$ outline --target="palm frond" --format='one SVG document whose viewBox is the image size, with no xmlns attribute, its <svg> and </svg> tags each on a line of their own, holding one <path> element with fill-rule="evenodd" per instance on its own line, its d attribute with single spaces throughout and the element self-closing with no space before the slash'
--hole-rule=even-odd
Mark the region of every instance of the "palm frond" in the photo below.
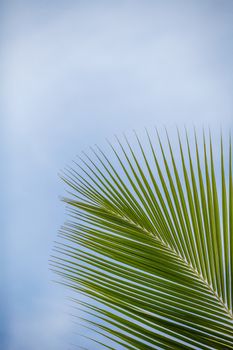
<svg viewBox="0 0 233 350">
<path fill-rule="evenodd" d="M 55 270 L 62 277 L 65 284 L 78 292 L 76 301 L 87 316 L 81 319 L 87 327 L 106 338 L 106 342 L 95 341 L 99 348 L 120 349 L 233 349 L 233 317 L 232 313 L 233 293 L 232 281 L 233 275 L 233 191 L 231 141 L 229 143 L 228 155 L 225 159 L 222 137 L 219 146 L 220 165 L 215 164 L 211 135 L 207 138 L 203 134 L 202 145 L 195 133 L 193 144 L 186 133 L 185 143 L 178 132 L 178 148 L 173 148 L 168 135 L 165 146 L 157 132 L 158 143 L 156 148 L 147 132 L 147 147 L 143 146 L 136 134 L 138 154 L 126 138 L 123 143 L 117 139 L 117 146 L 110 145 L 112 155 L 108 158 L 100 148 L 92 149 L 94 160 L 87 155 L 72 167 L 68 169 L 62 177 L 69 188 L 69 198 L 64 199 L 68 206 L 70 218 L 60 231 L 62 241 L 56 244 L 56 256 L 52 258 Z M 89 298 L 88 302 L 83 301 L 78 297 L 82 294 Z M 118 163 L 114 163 L 113 156 Z"/>
</svg>

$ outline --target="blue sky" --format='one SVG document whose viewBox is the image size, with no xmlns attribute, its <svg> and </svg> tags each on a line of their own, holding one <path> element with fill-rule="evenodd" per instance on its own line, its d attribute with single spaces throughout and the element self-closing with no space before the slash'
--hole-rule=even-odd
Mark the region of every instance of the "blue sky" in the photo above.
<svg viewBox="0 0 233 350">
<path fill-rule="evenodd" d="M 4 229 L 3 246 L 3 296 L 1 328 L 1 341 L 6 350 L 70 349 L 69 342 L 78 340 L 73 334 L 73 327 L 69 314 L 69 303 L 65 297 L 70 293 L 62 287 L 51 282 L 54 277 L 48 267 L 48 261 L 58 229 L 65 219 L 65 210 L 58 197 L 64 193 L 64 187 L 57 175 L 75 156 L 96 143 L 105 147 L 105 137 L 113 138 L 113 134 L 130 133 L 134 129 L 140 132 L 146 126 L 149 130 L 155 126 L 166 125 L 172 134 L 175 125 L 200 128 L 206 125 L 217 131 L 221 124 L 225 133 L 233 124 L 233 2 L 224 0 L 186 1 L 177 0 L 155 1 L 43 1 L 9 0 L 1 3 L 1 37 L 2 97 L 3 161 L 4 199 L 2 209 Z"/>
</svg>

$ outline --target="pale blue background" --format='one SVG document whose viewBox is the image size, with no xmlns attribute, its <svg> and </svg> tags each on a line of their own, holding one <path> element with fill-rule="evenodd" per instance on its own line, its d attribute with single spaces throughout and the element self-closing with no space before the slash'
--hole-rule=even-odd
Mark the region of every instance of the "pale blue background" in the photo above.
<svg viewBox="0 0 233 350">
<path fill-rule="evenodd" d="M 95 143 L 102 145 L 106 136 L 112 138 L 113 134 L 130 133 L 134 128 L 140 132 L 145 126 L 149 129 L 156 125 L 167 125 L 172 134 L 175 125 L 191 127 L 194 123 L 198 128 L 210 125 L 215 131 L 221 124 L 226 133 L 232 124 L 233 108 L 233 1 L 217 0 L 106 1 L 57 1 L 9 0 L 1 2 L 1 75 L 2 165 L 3 190 L 1 211 L 3 227 L 1 263 L 2 268 L 1 291 L 1 349 L 7 350 L 74 349 L 68 342 L 86 343 L 74 335 L 70 316 L 69 303 L 64 297 L 70 294 L 62 287 L 51 282 L 54 277 L 47 266 L 58 228 L 65 218 L 63 205 L 58 201 L 58 196 L 64 194 L 64 187 L 56 174 L 79 153 Z"/>
</svg>

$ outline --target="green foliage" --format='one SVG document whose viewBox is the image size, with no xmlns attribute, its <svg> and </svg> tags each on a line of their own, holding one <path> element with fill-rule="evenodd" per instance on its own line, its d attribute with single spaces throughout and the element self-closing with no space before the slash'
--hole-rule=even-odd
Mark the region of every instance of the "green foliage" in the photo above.
<svg viewBox="0 0 233 350">
<path fill-rule="evenodd" d="M 68 169 L 62 178 L 70 188 L 69 197 L 64 199 L 70 211 L 70 220 L 62 227 L 60 235 L 65 239 L 56 248 L 57 254 L 53 261 L 56 270 L 64 279 L 64 283 L 78 292 L 78 296 L 82 294 L 90 298 L 88 303 L 76 299 L 86 316 L 81 319 L 98 334 L 104 335 L 106 339 L 114 341 L 115 347 L 106 345 L 96 340 L 96 346 L 100 349 L 106 348 L 145 349 L 233 349 L 233 317 L 232 313 L 233 291 L 232 281 L 233 273 L 233 190 L 231 148 L 231 141 L 226 159 L 222 139 L 218 155 L 220 159 L 219 172 L 215 165 L 211 136 L 198 141 L 195 135 L 192 145 L 187 137 L 183 143 L 178 132 L 178 148 L 173 148 L 167 134 L 167 144 L 163 145 L 157 132 L 158 144 L 156 148 L 147 133 L 149 149 L 143 146 L 136 135 L 139 154 L 134 151 L 126 138 L 124 144 L 117 140 L 118 150 L 110 144 L 113 153 L 109 159 L 99 148 L 94 150 L 95 162 L 87 156 L 72 168 Z M 119 164 L 114 165 L 113 154 Z"/>
</svg>

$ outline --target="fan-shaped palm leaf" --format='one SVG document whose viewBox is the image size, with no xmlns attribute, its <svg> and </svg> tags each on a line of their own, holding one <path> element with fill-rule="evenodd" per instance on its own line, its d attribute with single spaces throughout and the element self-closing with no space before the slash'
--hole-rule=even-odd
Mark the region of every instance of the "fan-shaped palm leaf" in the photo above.
<svg viewBox="0 0 233 350">
<path fill-rule="evenodd" d="M 163 145 L 157 133 L 161 157 L 147 133 L 149 148 L 147 153 L 136 135 L 140 153 L 136 154 L 127 140 L 123 144 L 118 140 L 118 150 L 110 145 L 119 165 L 116 165 L 98 148 L 93 151 L 96 158 L 95 162 L 87 156 L 72 168 L 68 169 L 63 179 L 71 188 L 70 199 L 64 199 L 70 209 L 71 220 L 62 227 L 61 236 L 67 240 L 55 248 L 60 253 L 52 260 L 59 274 L 64 277 L 65 283 L 75 290 L 88 296 L 92 302 L 77 301 L 85 310 L 87 317 L 82 317 L 89 328 L 104 336 L 116 345 L 110 346 L 96 340 L 96 348 L 155 349 L 233 349 L 233 317 L 232 313 L 233 291 L 232 285 L 233 271 L 233 191 L 231 145 L 226 159 L 228 164 L 226 172 L 224 161 L 223 141 L 219 153 L 221 160 L 219 176 L 221 180 L 219 187 L 216 175 L 211 137 L 207 141 L 203 135 L 203 147 L 195 137 L 193 149 L 186 134 L 185 148 L 178 133 L 178 138 L 180 161 L 178 160 L 167 135 L 167 147 Z"/>
</svg>

